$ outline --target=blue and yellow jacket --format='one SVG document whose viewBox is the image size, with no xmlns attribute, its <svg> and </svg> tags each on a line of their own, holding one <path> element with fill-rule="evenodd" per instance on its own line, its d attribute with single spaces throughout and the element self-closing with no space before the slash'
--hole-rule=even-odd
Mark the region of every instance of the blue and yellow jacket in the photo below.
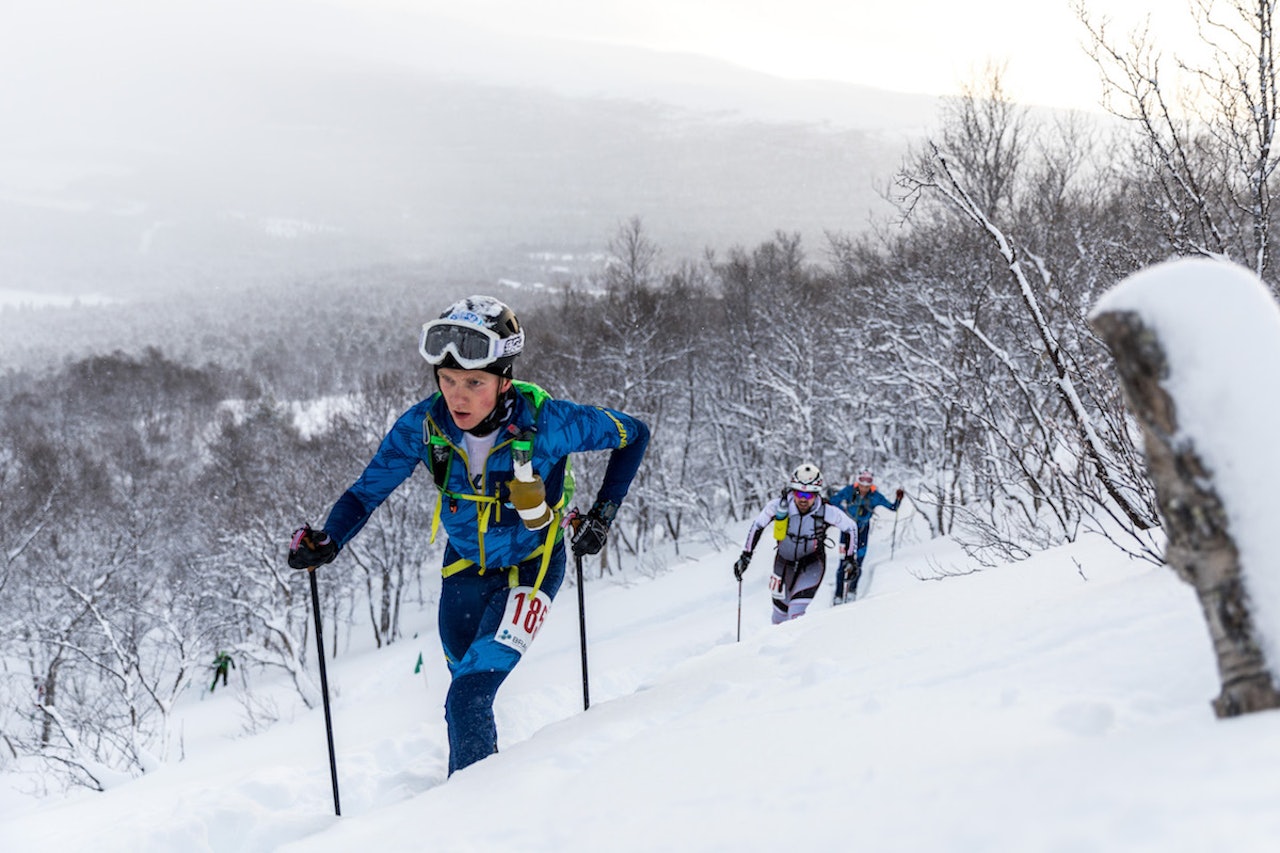
<svg viewBox="0 0 1280 853">
<path fill-rule="evenodd" d="M 507 482 L 513 479 L 512 441 L 519 435 L 533 429 L 532 466 L 545 483 L 547 504 L 555 509 L 562 500 L 568 456 L 575 452 L 613 449 L 596 499 L 622 504 L 648 445 L 649 429 L 642 421 L 618 411 L 550 398 L 535 386 L 518 382 L 514 406 L 484 464 L 484 473 L 473 483 L 469 476 L 462 431 L 455 425 L 439 392 L 401 414 L 358 479 L 336 502 L 325 523 L 325 530 L 341 548 L 359 532 L 376 508 L 422 464 L 431 475 L 431 439 L 449 448 L 433 529 L 441 522 L 449 536 L 445 573 L 475 566 L 482 570 L 515 565 L 545 551 L 548 535 L 557 536 L 558 524 L 547 531 L 529 531 L 509 502 Z"/>
</svg>

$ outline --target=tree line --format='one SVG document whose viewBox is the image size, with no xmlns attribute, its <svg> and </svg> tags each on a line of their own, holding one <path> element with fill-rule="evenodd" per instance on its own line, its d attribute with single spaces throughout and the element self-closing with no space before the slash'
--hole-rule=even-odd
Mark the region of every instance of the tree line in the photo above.
<svg viewBox="0 0 1280 853">
<path fill-rule="evenodd" d="M 952 535 L 981 560 L 1015 559 L 1096 529 L 1139 558 L 1160 560 L 1159 518 L 1138 440 L 1105 349 L 1085 318 L 1100 293 L 1136 269 L 1178 255 L 1224 256 L 1253 268 L 1275 290 L 1270 196 L 1277 103 L 1271 74 L 1270 19 L 1241 1 L 1236 33 L 1258 49 L 1236 57 L 1257 74 L 1205 71 L 1195 78 L 1209 93 L 1181 103 L 1162 84 L 1150 43 L 1121 48 L 1081 9 L 1121 125 L 1035 114 L 1009 99 L 998 68 L 954 100 L 884 189 L 899 204 L 901 219 L 811 248 L 789 232 L 719 255 L 668 262 L 637 217 L 620 224 L 608 245 L 608 263 L 539 298 L 512 298 L 530 337 L 516 374 L 566 398 L 624 409 L 651 424 L 654 440 L 600 563 L 601 573 L 658 572 L 665 548 L 712 536 L 756 511 L 798 462 L 812 459 L 835 485 L 870 467 L 882 481 L 903 482 L 935 535 Z M 201 317 L 201 343 L 80 356 L 51 371 L 9 370 L 0 380 L 0 764 L 38 756 L 71 783 L 99 788 L 181 755 L 169 720 L 178 697 L 204 683 L 216 652 L 230 651 L 241 673 L 283 672 L 307 703 L 315 701 L 306 589 L 282 559 L 289 530 L 318 519 L 361 469 L 396 416 L 429 391 L 429 373 L 414 352 L 413 329 L 451 300 L 395 275 L 291 305 L 270 324 L 252 309 Z M 358 631 L 382 645 L 400 639 L 402 613 L 434 600 L 441 543 L 426 543 L 435 495 L 428 476 L 416 476 L 383 506 L 337 564 L 320 572 L 330 654 L 340 654 Z M 580 492 L 588 503 L 605 459 L 596 455 L 575 460 Z M 269 723 L 273 711 L 244 692 L 247 726 Z"/>
</svg>

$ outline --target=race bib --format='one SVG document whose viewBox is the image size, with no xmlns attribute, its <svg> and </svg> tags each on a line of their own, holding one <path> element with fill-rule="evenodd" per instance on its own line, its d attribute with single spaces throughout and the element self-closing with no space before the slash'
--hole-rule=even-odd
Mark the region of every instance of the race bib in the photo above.
<svg viewBox="0 0 1280 853">
<path fill-rule="evenodd" d="M 539 590 L 535 593 L 531 586 L 520 586 L 511 589 L 502 621 L 497 631 L 496 640 L 522 654 L 526 652 L 543 623 L 550 608 L 551 598 L 544 592 Z"/>
</svg>

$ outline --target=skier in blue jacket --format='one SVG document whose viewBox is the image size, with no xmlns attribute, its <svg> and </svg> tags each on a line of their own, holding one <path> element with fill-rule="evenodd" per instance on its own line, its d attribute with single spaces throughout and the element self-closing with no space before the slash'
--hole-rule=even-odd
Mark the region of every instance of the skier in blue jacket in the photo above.
<svg viewBox="0 0 1280 853">
<path fill-rule="evenodd" d="M 851 574 L 837 573 L 836 583 L 835 604 L 844 601 L 846 581 L 849 595 L 855 595 L 868 544 L 870 523 L 876 507 L 883 507 L 897 512 L 904 494 L 903 488 L 896 489 L 895 500 L 891 502 L 878 491 L 870 471 L 862 471 L 857 477 L 855 483 L 844 487 L 829 496 L 829 502 L 842 509 L 853 519 L 857 527 L 857 537 Z M 851 538 L 848 533 L 841 533 L 840 554 L 842 558 L 850 552 Z"/>
<path fill-rule="evenodd" d="M 331 561 L 359 531 L 376 508 L 422 464 L 439 486 L 432 536 L 441 521 L 448 534 L 438 615 L 439 633 L 452 679 L 445 703 L 450 774 L 498 751 L 493 705 L 497 690 L 532 642 L 565 575 L 565 548 L 560 520 L 569 454 L 581 451 L 612 450 L 601 485 L 589 513 L 575 520 L 572 549 L 578 556 L 598 553 L 645 453 L 650 431 L 642 421 L 618 411 L 552 398 L 535 385 L 512 380 L 513 363 L 523 349 L 524 333 L 512 309 L 492 297 L 476 296 L 460 301 L 423 327 L 419 352 L 433 368 L 439 390 L 400 416 L 359 478 L 335 503 L 321 530 L 299 527 L 290 543 L 289 565 L 308 570 Z"/>
</svg>

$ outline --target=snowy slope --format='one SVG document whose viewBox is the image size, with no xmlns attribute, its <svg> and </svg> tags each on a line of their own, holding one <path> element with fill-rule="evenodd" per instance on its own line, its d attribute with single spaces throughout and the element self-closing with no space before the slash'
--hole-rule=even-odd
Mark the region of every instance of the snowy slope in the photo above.
<svg viewBox="0 0 1280 853">
<path fill-rule="evenodd" d="M 0 818 L 0 847 L 6 850 L 179 851 L 644 850 L 1093 851 L 1272 850 L 1280 829 L 1280 718 L 1272 713 L 1216 722 L 1208 704 L 1218 688 L 1207 637 L 1193 593 L 1168 570 L 1122 557 L 1100 540 L 1084 541 L 1016 564 L 978 572 L 945 540 L 900 546 L 890 561 L 887 523 L 873 533 L 865 597 L 844 607 L 830 608 L 830 577 L 808 617 L 776 628 L 768 625 L 767 556 L 760 554 L 744 583 L 742 642 L 736 643 L 737 589 L 730 570 L 737 547 L 680 562 L 659 578 L 630 585 L 587 584 L 592 709 L 583 714 L 575 590 L 566 588 L 532 651 L 498 696 L 501 753 L 445 780 L 444 673 L 432 632 L 382 651 L 343 655 L 331 667 L 343 817 L 333 817 L 321 712 L 306 712 L 255 737 L 237 737 L 241 712 L 231 690 L 185 708 L 186 761 L 110 791 L 24 814 L 32 801 L 6 798 Z M 426 680 L 411 673 L 420 649 L 429 662 Z"/>
</svg>

